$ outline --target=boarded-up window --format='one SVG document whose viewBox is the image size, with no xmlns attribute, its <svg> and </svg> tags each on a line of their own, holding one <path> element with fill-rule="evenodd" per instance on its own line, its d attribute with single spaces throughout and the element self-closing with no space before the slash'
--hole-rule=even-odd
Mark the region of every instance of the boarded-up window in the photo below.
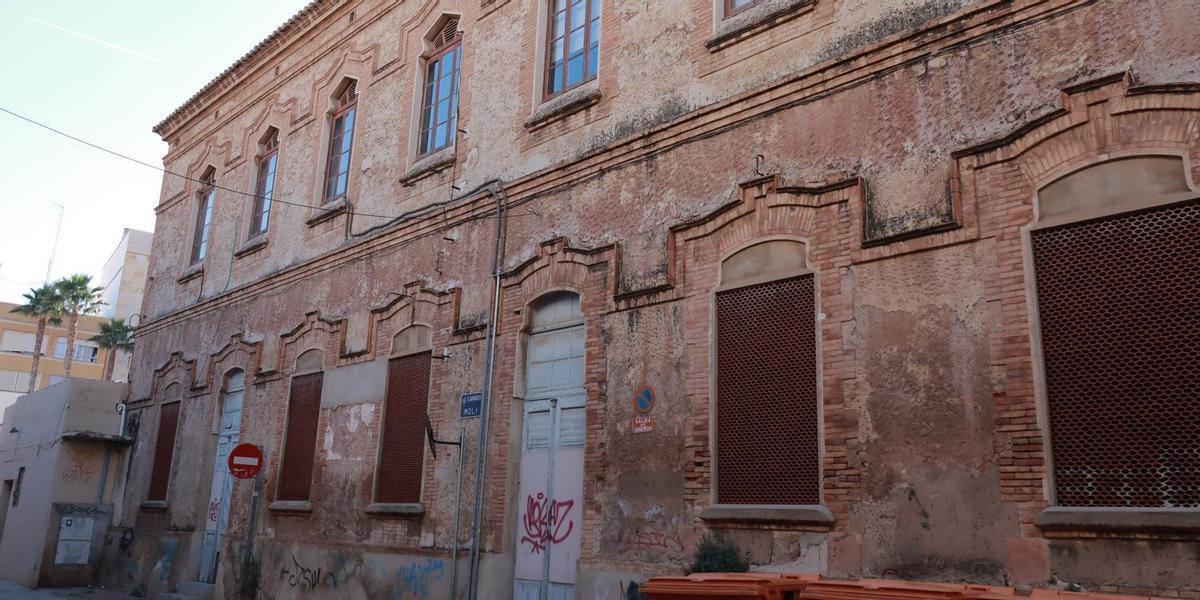
<svg viewBox="0 0 1200 600">
<path fill-rule="evenodd" d="M 425 422 L 428 397 L 431 356 L 428 352 L 392 359 L 389 364 L 386 406 L 384 412 L 376 502 L 383 503 L 416 503 L 420 501 L 425 432 Z"/>
<path fill-rule="evenodd" d="M 278 500 L 289 501 L 308 501 L 310 495 L 315 455 L 315 448 L 323 378 L 322 373 L 318 372 L 292 378 L 287 418 L 284 450 L 279 478 Z"/>
<path fill-rule="evenodd" d="M 814 278 L 811 274 L 718 292 L 716 296 L 717 346 L 716 458 L 717 502 L 723 504 L 769 504 L 798 505 L 819 503 L 820 498 Z"/>
<path fill-rule="evenodd" d="M 1057 501 L 1058 505 L 1082 507 L 1200 507 L 1200 362 L 1200 282 L 1200 202 L 1194 201 L 1039 230 L 1031 232 Z"/>
<path fill-rule="evenodd" d="M 151 501 L 166 501 L 171 470 L 181 402 L 160 404 L 160 414 L 150 486 L 147 499 Z"/>
</svg>

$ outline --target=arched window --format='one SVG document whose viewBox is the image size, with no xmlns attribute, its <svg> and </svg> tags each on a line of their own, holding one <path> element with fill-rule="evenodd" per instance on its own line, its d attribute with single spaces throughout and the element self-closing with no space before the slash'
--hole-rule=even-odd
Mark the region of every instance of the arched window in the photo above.
<svg viewBox="0 0 1200 600">
<path fill-rule="evenodd" d="M 462 32 L 458 30 L 458 18 L 449 18 L 433 35 L 429 41 L 433 52 L 426 61 L 422 100 L 418 153 L 424 155 L 451 146 L 455 139 L 457 124 L 458 98 Z"/>
<path fill-rule="evenodd" d="M 806 269 L 804 244 L 792 241 L 770 241 L 747 247 L 721 263 L 721 283 L 715 298 L 716 342 L 715 376 L 716 504 L 813 505 L 820 504 L 819 422 L 815 275 Z"/>
<path fill-rule="evenodd" d="M 201 177 L 201 186 L 197 196 L 198 202 L 190 264 L 197 264 L 203 261 L 207 253 L 215 196 L 215 168 L 209 166 Z"/>
<path fill-rule="evenodd" d="M 1035 294 L 1035 359 L 1040 345 L 1040 365 L 1049 422 L 1055 501 L 1058 506 L 1094 508 L 1200 508 L 1200 420 L 1197 416 L 1196 391 L 1200 389 L 1200 286 L 1196 285 L 1200 253 L 1200 198 L 1188 185 L 1184 160 L 1177 156 L 1147 156 L 1109 161 L 1069 174 L 1038 191 L 1038 221 L 1028 229 Z"/>
<path fill-rule="evenodd" d="M 339 87 L 331 119 L 327 166 L 325 175 L 324 202 L 327 203 L 344 198 L 347 192 L 351 153 L 356 116 L 357 96 L 357 80 L 347 79 Z"/>
<path fill-rule="evenodd" d="M 314 467 L 318 420 L 322 395 L 323 375 L 323 352 L 318 349 L 310 349 L 301 354 L 297 359 L 290 387 L 283 455 L 278 486 L 277 499 L 281 501 L 309 501 Z"/>
<path fill-rule="evenodd" d="M 267 233 L 270 211 L 275 185 L 275 177 L 279 144 L 279 130 L 271 126 L 259 144 L 258 166 L 255 193 L 250 224 L 250 238 Z"/>
<path fill-rule="evenodd" d="M 414 504 L 420 502 L 425 444 L 425 426 L 430 384 L 431 356 L 431 328 L 414 324 L 395 335 L 392 344 L 392 357 L 389 361 L 375 497 L 376 503 L 393 504 Z"/>
</svg>

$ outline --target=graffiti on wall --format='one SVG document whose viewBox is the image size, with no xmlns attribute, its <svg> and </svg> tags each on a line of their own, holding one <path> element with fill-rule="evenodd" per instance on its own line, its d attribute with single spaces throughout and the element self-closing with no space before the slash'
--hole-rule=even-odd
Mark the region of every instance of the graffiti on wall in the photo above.
<svg viewBox="0 0 1200 600">
<path fill-rule="evenodd" d="M 429 596 L 433 582 L 443 579 L 445 572 L 445 566 L 443 560 L 433 559 L 427 559 L 423 562 L 415 563 L 400 568 L 397 577 L 397 581 L 392 596 L 394 600 L 412 597 L 419 598 L 424 598 Z"/>
<path fill-rule="evenodd" d="M 545 550 L 547 545 L 562 543 L 572 533 L 574 522 L 569 517 L 575 503 L 574 500 L 552 500 L 543 493 L 528 496 L 522 524 L 525 531 L 520 542 L 530 544 L 532 553 L 537 554 Z"/>
<path fill-rule="evenodd" d="M 281 567 L 280 580 L 289 587 L 305 590 L 315 590 L 322 587 L 335 588 L 360 575 L 363 567 L 361 561 L 349 565 L 343 564 L 331 567 L 309 566 L 301 563 L 293 553 L 291 557 L 292 564 Z"/>
<path fill-rule="evenodd" d="M 62 481 L 69 483 L 78 482 L 86 483 L 97 473 L 97 469 L 92 465 L 94 458 L 94 452 L 89 449 L 79 448 L 71 446 L 66 449 L 67 464 L 66 469 L 62 474 Z"/>
<path fill-rule="evenodd" d="M 345 590 L 346 586 L 353 584 L 357 579 L 360 589 L 356 592 L 361 594 L 361 589 L 369 590 L 381 584 L 388 592 L 388 597 L 393 600 L 430 597 L 434 584 L 445 577 L 446 569 L 444 560 L 429 558 L 400 567 L 389 576 L 386 570 L 382 582 L 378 576 L 381 572 L 380 567 L 374 560 L 365 565 L 361 559 L 347 560 L 339 552 L 334 558 L 332 565 L 317 565 L 304 563 L 294 554 L 290 554 L 290 563 L 280 567 L 280 585 L 303 592 L 316 592 L 326 590 L 339 590 L 339 595 L 356 593 L 355 589 Z"/>
</svg>

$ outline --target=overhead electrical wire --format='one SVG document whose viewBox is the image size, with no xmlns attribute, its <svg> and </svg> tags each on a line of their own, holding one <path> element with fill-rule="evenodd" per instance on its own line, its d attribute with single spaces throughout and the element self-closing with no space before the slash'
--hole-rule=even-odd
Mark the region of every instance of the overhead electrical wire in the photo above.
<svg viewBox="0 0 1200 600">
<path fill-rule="evenodd" d="M 256 199 L 268 200 L 273 204 L 280 204 L 305 208 L 322 208 L 314 205 L 287 201 L 274 197 L 266 197 L 236 189 L 213 184 L 184 174 L 178 173 L 86 140 L 0 106 L 0 111 L 31 124 L 95 149 L 117 157 L 191 182 L 209 185 L 216 189 L 234 193 Z M 386 215 L 367 213 L 356 210 L 348 206 L 346 211 L 357 216 L 394 220 L 404 218 L 408 215 Z"/>
</svg>

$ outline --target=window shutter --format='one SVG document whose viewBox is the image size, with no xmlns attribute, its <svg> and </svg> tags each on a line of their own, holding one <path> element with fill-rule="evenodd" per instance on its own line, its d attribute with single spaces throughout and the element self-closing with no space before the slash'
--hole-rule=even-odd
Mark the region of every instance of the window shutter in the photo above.
<svg viewBox="0 0 1200 600">
<path fill-rule="evenodd" d="M 1200 259 L 1200 202 L 1194 201 L 1031 232 L 1057 505 L 1079 507 L 1132 507 L 1165 508 L 1200 507 L 1200 418 L 1195 391 L 1200 390 L 1200 290 L 1195 279 Z"/>
<path fill-rule="evenodd" d="M 279 130 L 272 128 L 265 142 L 265 148 L 268 152 L 276 150 L 279 145 Z"/>
<path fill-rule="evenodd" d="M 150 488 L 147 499 L 151 501 L 166 501 L 179 415 L 181 401 L 160 405 L 160 417 L 151 476 Z"/>
<path fill-rule="evenodd" d="M 431 354 L 423 353 L 394 359 L 389 362 L 386 405 L 384 411 L 376 501 L 382 503 L 416 503 L 420 501 L 421 484 L 425 443 L 425 424 L 430 376 Z"/>
<path fill-rule="evenodd" d="M 279 475 L 278 500 L 289 501 L 309 501 L 314 468 L 315 449 L 323 379 L 322 372 L 293 377 L 289 401 L 283 457 Z"/>
<path fill-rule="evenodd" d="M 811 274 L 717 293 L 717 371 L 716 434 L 717 502 L 724 504 L 773 504 L 788 505 L 817 504 L 820 500 L 819 458 L 814 278 Z"/>
</svg>

